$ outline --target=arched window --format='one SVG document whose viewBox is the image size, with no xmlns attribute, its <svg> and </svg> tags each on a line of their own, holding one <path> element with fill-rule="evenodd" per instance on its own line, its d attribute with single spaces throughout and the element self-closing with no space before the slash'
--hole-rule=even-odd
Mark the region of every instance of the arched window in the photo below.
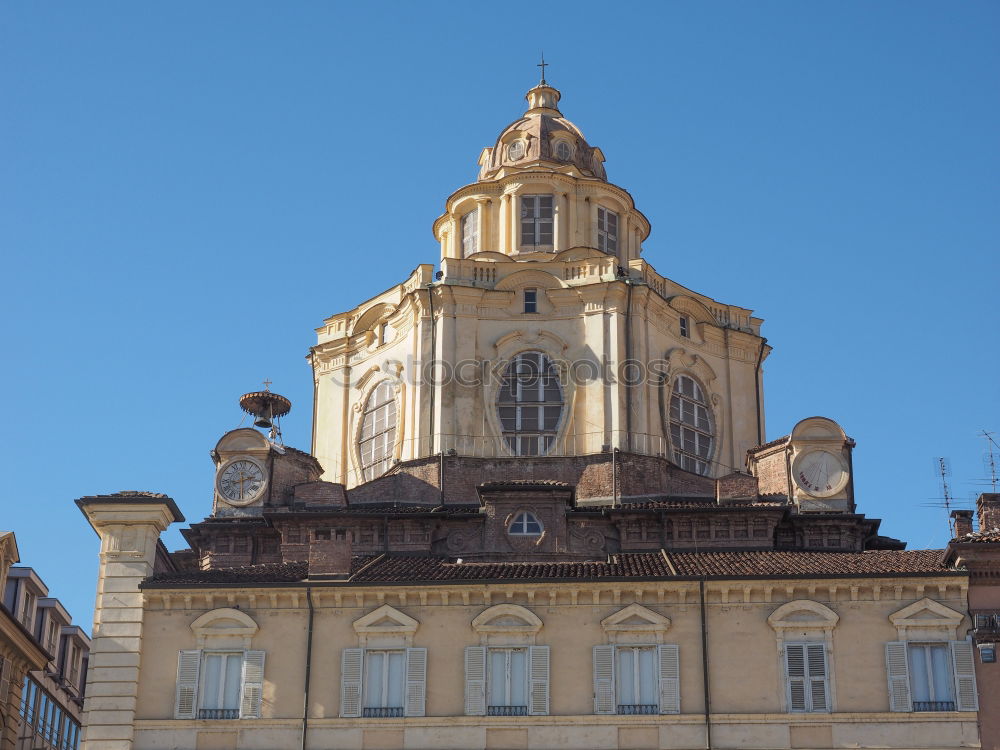
<svg viewBox="0 0 1000 750">
<path fill-rule="evenodd" d="M 686 470 L 704 475 L 709 472 L 713 438 L 711 419 L 708 406 L 702 389 L 691 377 L 680 375 L 675 379 L 670 404 L 670 431 L 673 448 L 674 462 Z"/>
<path fill-rule="evenodd" d="M 526 511 L 522 511 L 517 514 L 509 527 L 508 531 L 511 535 L 526 536 L 539 536 L 542 532 L 542 525 L 535 515 Z"/>
<path fill-rule="evenodd" d="M 524 352 L 514 357 L 507 368 L 501 385 L 498 401 L 498 410 L 504 439 L 509 449 L 516 455 L 545 455 L 554 444 L 563 408 L 563 398 L 556 369 L 549 358 L 543 352 Z"/>
<path fill-rule="evenodd" d="M 394 390 L 390 381 L 384 381 L 368 397 L 363 414 L 359 443 L 360 461 L 364 480 L 368 481 L 379 476 L 389 469 L 391 465 L 396 434 L 397 413 Z"/>
</svg>

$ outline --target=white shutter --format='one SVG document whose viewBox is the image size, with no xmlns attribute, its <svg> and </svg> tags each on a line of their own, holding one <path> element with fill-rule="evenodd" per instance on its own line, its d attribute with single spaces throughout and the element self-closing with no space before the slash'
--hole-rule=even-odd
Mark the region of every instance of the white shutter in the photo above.
<svg viewBox="0 0 1000 750">
<path fill-rule="evenodd" d="M 614 676 L 614 665 L 615 661 L 614 652 L 615 647 L 611 645 L 600 645 L 593 648 L 594 707 L 594 714 L 616 714 L 616 708 Z"/>
<path fill-rule="evenodd" d="M 406 648 L 406 668 L 404 702 L 404 716 L 425 716 L 425 697 L 427 652 L 426 648 Z"/>
<path fill-rule="evenodd" d="M 787 692 L 788 710 L 792 712 L 803 712 L 807 710 L 805 648 L 804 644 L 785 644 L 784 649 L 787 684 L 786 688 Z"/>
<path fill-rule="evenodd" d="M 815 712 L 825 712 L 830 710 L 829 700 L 828 675 L 825 644 L 821 643 L 806 644 L 806 663 L 809 680 L 809 710 Z"/>
<path fill-rule="evenodd" d="M 360 717 L 362 712 L 362 673 L 364 657 L 364 649 L 358 648 L 344 648 L 342 654 L 342 674 L 341 717 L 349 718 L 354 717 Z"/>
<path fill-rule="evenodd" d="M 890 710 L 896 712 L 909 712 L 913 711 L 909 682 L 907 648 L 906 642 L 888 642 L 886 646 L 886 660 L 889 694 Z"/>
<path fill-rule="evenodd" d="M 549 715 L 549 646 L 530 646 L 528 650 L 529 668 L 529 715 Z"/>
<path fill-rule="evenodd" d="M 240 718 L 260 718 L 263 683 L 263 676 L 265 652 L 258 650 L 245 651 L 243 660 L 242 677 L 242 686 L 240 708 Z"/>
<path fill-rule="evenodd" d="M 675 645 L 661 645 L 657 647 L 659 679 L 660 713 L 665 714 L 680 713 L 680 686 L 679 663 L 679 647 Z"/>
<path fill-rule="evenodd" d="M 951 651 L 957 701 L 957 711 L 978 711 L 977 689 L 975 677 L 973 647 L 970 641 L 955 641 L 951 644 Z"/>
<path fill-rule="evenodd" d="M 178 657 L 178 661 L 176 685 L 175 712 L 175 719 L 195 719 L 197 715 L 197 695 L 201 654 L 201 650 L 180 650 Z"/>
<path fill-rule="evenodd" d="M 487 651 L 485 647 L 466 647 L 465 652 L 465 715 L 486 715 L 486 661 Z"/>
</svg>

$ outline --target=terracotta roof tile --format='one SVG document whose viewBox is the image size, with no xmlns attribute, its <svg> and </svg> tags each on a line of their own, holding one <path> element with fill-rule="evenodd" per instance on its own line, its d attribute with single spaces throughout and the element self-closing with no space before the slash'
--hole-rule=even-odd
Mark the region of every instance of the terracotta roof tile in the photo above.
<svg viewBox="0 0 1000 750">
<path fill-rule="evenodd" d="M 480 581 L 575 580 L 694 577 L 729 578 L 772 576 L 857 575 L 937 574 L 956 570 L 941 563 L 943 550 L 900 551 L 896 550 L 879 550 L 859 553 L 782 551 L 676 552 L 665 555 L 661 552 L 616 554 L 603 561 L 463 562 L 437 557 L 408 555 L 359 556 L 352 559 L 351 583 L 406 583 Z M 156 587 L 191 584 L 292 583 L 304 580 L 309 573 L 305 561 L 200 571 L 176 571 L 159 574 L 147 580 L 144 585 Z"/>
<path fill-rule="evenodd" d="M 952 541 L 959 543 L 991 543 L 1000 542 L 1000 528 L 982 530 L 958 537 Z"/>
<path fill-rule="evenodd" d="M 734 576 L 838 574 L 851 575 L 863 574 L 874 575 L 889 575 L 899 573 L 925 573 L 942 572 L 951 569 L 941 564 L 943 550 L 875 550 L 857 553 L 845 552 L 772 551 L 682 552 L 671 553 L 670 557 L 680 575 Z"/>
</svg>

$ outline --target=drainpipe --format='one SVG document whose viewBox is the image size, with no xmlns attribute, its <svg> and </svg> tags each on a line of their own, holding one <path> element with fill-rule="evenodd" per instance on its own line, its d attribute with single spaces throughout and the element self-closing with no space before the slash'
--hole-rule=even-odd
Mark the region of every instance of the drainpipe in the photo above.
<svg viewBox="0 0 1000 750">
<path fill-rule="evenodd" d="M 305 750 L 307 741 L 309 701 L 311 676 L 312 649 L 313 645 L 314 611 L 315 613 L 312 597 L 312 587 L 307 585 L 307 601 L 309 610 L 308 619 L 304 687 L 304 694 L 301 739 L 301 750 Z"/>
<path fill-rule="evenodd" d="M 618 485 L 617 462 L 617 457 L 619 450 L 617 447 L 612 447 L 612 472 L 613 488 L 612 507 L 618 507 Z"/>
<path fill-rule="evenodd" d="M 760 370 L 767 339 L 762 337 L 757 361 L 755 367 L 755 391 L 756 409 L 757 431 L 757 445 L 762 445 L 764 441 L 763 436 L 761 414 L 760 381 Z"/>
<path fill-rule="evenodd" d="M 700 595 L 702 652 L 703 683 L 704 693 L 704 720 L 706 732 L 706 749 L 711 750 L 712 744 L 710 713 L 710 694 L 709 671 L 708 636 L 707 631 L 705 577 L 699 581 Z"/>
</svg>

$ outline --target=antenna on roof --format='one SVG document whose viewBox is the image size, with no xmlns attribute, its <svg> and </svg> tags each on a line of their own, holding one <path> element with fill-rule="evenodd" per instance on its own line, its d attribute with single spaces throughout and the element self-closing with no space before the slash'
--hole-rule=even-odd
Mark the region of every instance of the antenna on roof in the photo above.
<svg viewBox="0 0 1000 750">
<path fill-rule="evenodd" d="M 952 500 L 947 478 L 951 473 L 950 461 L 943 457 L 937 458 L 938 469 L 941 479 L 943 491 L 943 505 L 948 515 L 948 522 L 951 535 L 954 537 L 954 522 L 951 516 L 951 506 Z"/>
<path fill-rule="evenodd" d="M 987 442 L 987 450 L 986 461 L 990 474 L 990 480 L 992 487 L 992 492 L 996 493 L 998 484 L 997 467 L 994 449 L 1000 450 L 1000 446 L 993 437 L 994 433 L 983 430 L 982 433 Z"/>
</svg>

